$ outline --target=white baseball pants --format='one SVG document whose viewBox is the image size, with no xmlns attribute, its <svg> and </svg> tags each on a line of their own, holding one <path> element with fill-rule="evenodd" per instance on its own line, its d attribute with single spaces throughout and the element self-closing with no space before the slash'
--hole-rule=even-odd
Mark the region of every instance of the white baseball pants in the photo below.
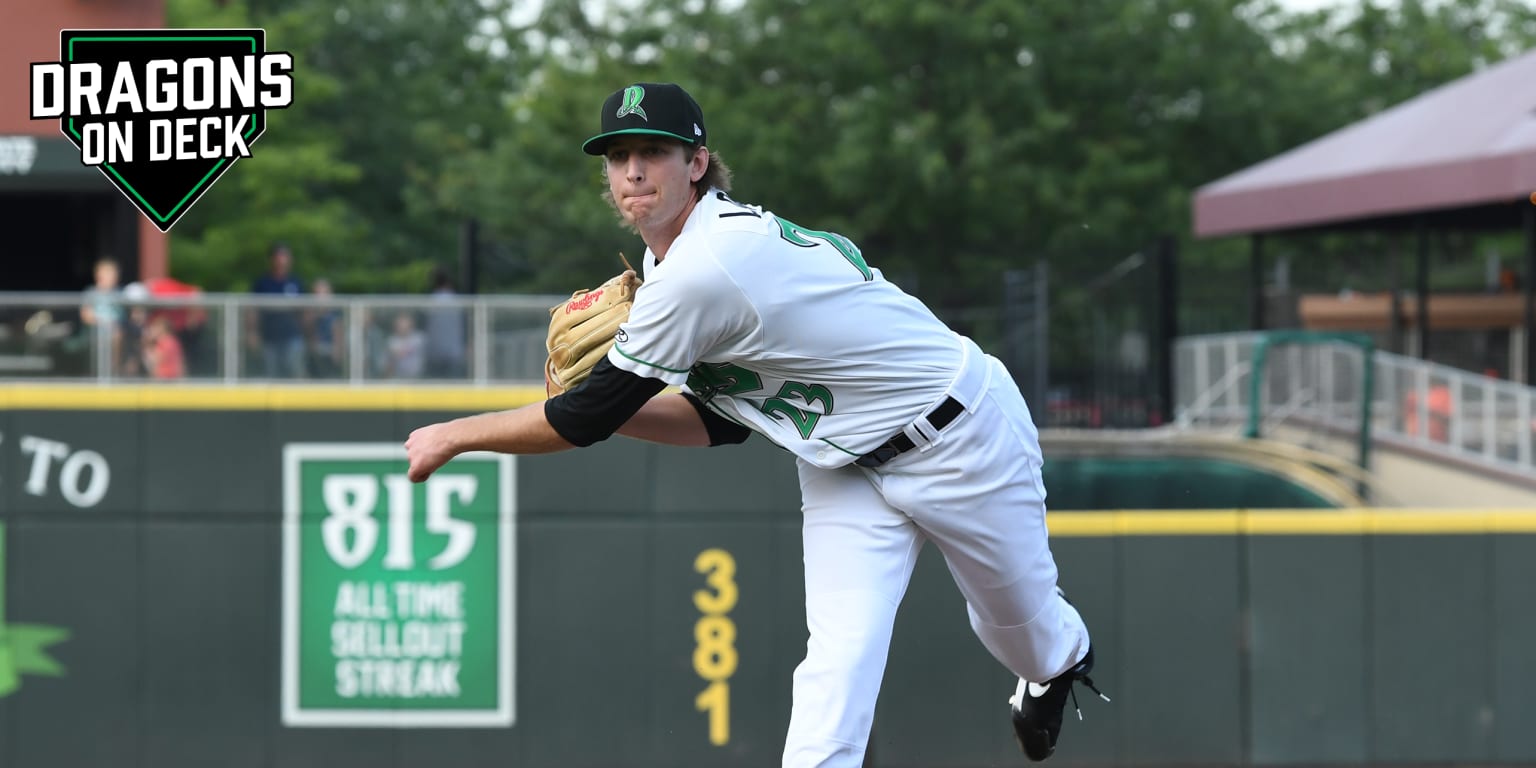
<svg viewBox="0 0 1536 768">
<path fill-rule="evenodd" d="M 829 470 L 799 461 L 804 520 L 803 532 L 808 640 L 807 655 L 793 675 L 793 706 L 782 765 L 786 768 L 858 768 L 863 762 L 898 606 L 906 590 L 920 549 L 930 539 L 938 546 L 967 605 L 971 626 L 986 648 L 1013 674 L 1035 682 L 1056 677 L 1080 660 L 1089 648 L 1088 630 L 1077 611 L 1056 593 L 1057 569 L 1048 546 L 1038 434 L 1022 396 L 1003 365 L 968 342 L 967 364 L 950 391 L 967 409 L 931 443 L 923 430 L 905 430 L 920 445 L 874 470 L 853 466 Z"/>
</svg>

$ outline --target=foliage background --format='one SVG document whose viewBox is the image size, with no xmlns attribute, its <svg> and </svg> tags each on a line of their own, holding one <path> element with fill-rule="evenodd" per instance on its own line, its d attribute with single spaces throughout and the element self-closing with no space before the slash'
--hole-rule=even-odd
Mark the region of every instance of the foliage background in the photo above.
<svg viewBox="0 0 1536 768">
<path fill-rule="evenodd" d="M 1270 0 L 848 0 L 652 0 L 645 2 L 466 0 L 408 3 L 395 0 L 168 0 L 172 26 L 256 25 L 267 29 L 269 46 L 295 55 L 295 103 L 273 114 L 258 153 L 202 200 L 177 228 L 172 247 L 172 272 L 211 290 L 242 290 L 262 268 L 270 242 L 293 244 L 302 276 L 329 276 L 341 292 L 419 292 L 435 267 L 457 272 L 461 227 L 471 218 L 481 227 L 480 291 L 562 292 L 613 272 L 617 253 L 644 250 L 601 201 L 599 166 L 579 151 L 604 95 L 631 80 L 683 82 L 704 105 L 713 144 L 736 171 L 736 194 L 814 228 L 840 231 L 860 243 L 872 263 L 937 306 L 962 306 L 995 294 L 998 272 L 1046 260 L 1061 274 L 1092 279 L 1164 234 L 1179 244 L 1182 283 L 1195 298 L 1184 311 L 1208 313 L 1195 327 L 1239 324 L 1245 240 L 1192 241 L 1189 204 L 1195 188 L 1533 46 L 1536 12 L 1518 0 L 1404 0 L 1389 6 L 1360 0 L 1317 12 L 1290 12 Z M 1292 277 L 1326 289 L 1382 287 L 1385 235 L 1368 234 L 1282 237 L 1268 252 L 1290 262 Z M 1436 280 L 1461 288 L 1479 282 L 1489 249 L 1513 261 L 1519 250 L 1509 236 L 1447 233 L 1437 250 Z"/>
</svg>

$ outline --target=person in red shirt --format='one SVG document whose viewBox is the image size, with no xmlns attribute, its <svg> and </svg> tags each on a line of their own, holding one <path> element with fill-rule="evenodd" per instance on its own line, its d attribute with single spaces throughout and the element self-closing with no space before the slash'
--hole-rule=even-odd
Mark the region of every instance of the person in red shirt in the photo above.
<svg viewBox="0 0 1536 768">
<path fill-rule="evenodd" d="M 143 340 L 144 368 L 153 379 L 182 379 L 185 375 L 185 359 L 181 343 L 171 329 L 168 317 L 164 314 L 156 314 L 145 329 Z"/>
</svg>

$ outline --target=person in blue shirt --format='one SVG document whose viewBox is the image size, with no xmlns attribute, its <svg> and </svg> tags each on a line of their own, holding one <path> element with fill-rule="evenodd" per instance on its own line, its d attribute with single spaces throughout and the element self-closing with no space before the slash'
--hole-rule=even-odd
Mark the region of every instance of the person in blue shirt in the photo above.
<svg viewBox="0 0 1536 768">
<path fill-rule="evenodd" d="M 264 375 L 269 378 L 305 378 L 305 342 L 301 312 L 297 309 L 281 309 L 265 306 L 256 312 L 255 322 L 247 321 L 247 337 L 250 345 L 261 349 Z M 303 294 L 303 284 L 292 272 L 292 252 L 286 245 L 278 244 L 270 251 L 270 270 L 253 282 L 252 293 L 266 296 L 297 296 Z"/>
</svg>

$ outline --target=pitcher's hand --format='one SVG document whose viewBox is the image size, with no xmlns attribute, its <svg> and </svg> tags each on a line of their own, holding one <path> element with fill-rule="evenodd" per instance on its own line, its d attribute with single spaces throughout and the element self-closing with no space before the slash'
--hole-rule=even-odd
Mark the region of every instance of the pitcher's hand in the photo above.
<svg viewBox="0 0 1536 768">
<path fill-rule="evenodd" d="M 409 462 L 408 477 L 411 482 L 421 482 L 426 480 L 430 475 L 460 452 L 453 440 L 453 428 L 451 423 L 438 423 L 419 428 L 413 431 L 405 442 L 405 446 Z"/>
</svg>

